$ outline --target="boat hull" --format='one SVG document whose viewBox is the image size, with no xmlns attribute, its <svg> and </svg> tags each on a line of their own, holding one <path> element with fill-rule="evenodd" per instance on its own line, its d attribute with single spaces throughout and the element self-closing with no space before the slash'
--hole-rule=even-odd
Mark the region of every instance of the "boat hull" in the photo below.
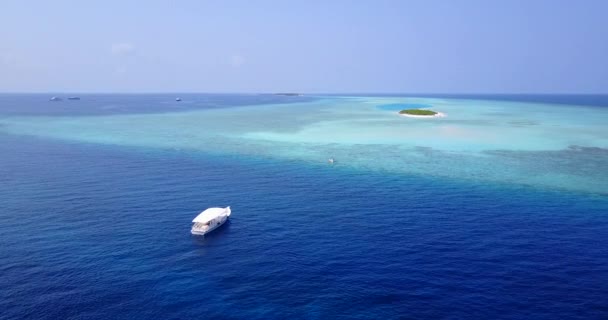
<svg viewBox="0 0 608 320">
<path fill-rule="evenodd" d="M 198 235 L 203 236 L 215 230 L 225 224 L 228 220 L 228 216 L 225 216 L 225 217 L 218 222 L 219 223 L 214 224 L 203 230 L 203 229 L 192 228 L 190 232 L 194 235 Z"/>
</svg>

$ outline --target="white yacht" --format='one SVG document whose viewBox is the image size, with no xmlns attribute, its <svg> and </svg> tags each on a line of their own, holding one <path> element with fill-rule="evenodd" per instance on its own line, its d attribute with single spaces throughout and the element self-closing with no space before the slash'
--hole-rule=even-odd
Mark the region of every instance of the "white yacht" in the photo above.
<svg viewBox="0 0 608 320">
<path fill-rule="evenodd" d="M 204 235 L 214 230 L 224 224 L 228 219 L 231 213 L 230 205 L 229 207 L 223 208 L 215 207 L 206 209 L 202 212 L 192 221 L 193 223 L 191 233 L 195 235 Z"/>
</svg>

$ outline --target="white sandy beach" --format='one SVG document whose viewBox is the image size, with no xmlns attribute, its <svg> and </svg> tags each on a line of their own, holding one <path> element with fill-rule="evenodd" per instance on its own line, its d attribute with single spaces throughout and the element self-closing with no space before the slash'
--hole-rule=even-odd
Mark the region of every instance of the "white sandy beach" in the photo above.
<svg viewBox="0 0 608 320">
<path fill-rule="evenodd" d="M 431 118 L 446 117 L 446 114 L 439 112 L 434 115 L 418 115 L 402 114 L 398 114 L 401 116 L 413 118 Z"/>
</svg>

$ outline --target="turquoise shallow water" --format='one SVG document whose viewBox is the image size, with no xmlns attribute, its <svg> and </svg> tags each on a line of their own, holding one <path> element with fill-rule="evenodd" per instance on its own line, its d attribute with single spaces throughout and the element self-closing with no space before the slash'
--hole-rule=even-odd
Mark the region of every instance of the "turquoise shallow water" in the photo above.
<svg viewBox="0 0 608 320">
<path fill-rule="evenodd" d="M 511 184 L 523 184 L 537 187 L 604 194 L 608 187 L 608 108 L 602 107 L 485 100 L 384 97 L 319 97 L 313 101 L 284 104 L 271 104 L 148 114 L 119 114 L 102 116 L 0 117 L 0 130 L 7 133 L 104 144 L 199 151 L 215 154 L 237 154 L 320 163 L 334 157 L 338 165 L 360 170 L 436 176 L 458 179 L 480 180 Z M 398 116 L 394 108 L 400 105 L 428 106 L 447 115 L 443 118 L 415 119 Z"/>
</svg>

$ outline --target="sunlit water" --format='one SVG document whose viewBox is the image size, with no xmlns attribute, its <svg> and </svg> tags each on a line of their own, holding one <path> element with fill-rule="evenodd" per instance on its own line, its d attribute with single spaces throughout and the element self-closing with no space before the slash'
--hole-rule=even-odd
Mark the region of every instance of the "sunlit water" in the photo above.
<svg viewBox="0 0 608 320">
<path fill-rule="evenodd" d="M 508 101 L 397 97 L 306 97 L 182 95 L 182 104 L 167 95 L 86 95 L 78 102 L 49 103 L 45 95 L 0 95 L 0 319 L 286 319 L 474 319 L 604 319 L 608 317 L 608 200 L 607 109 L 603 103 L 578 105 L 576 97 L 552 98 L 569 104 L 546 104 Z M 232 206 L 231 223 L 204 238 L 189 235 L 190 220 L 208 206 Z M 396 115 L 399 108 L 413 105 L 447 113 L 444 119 L 410 119 Z"/>
</svg>

